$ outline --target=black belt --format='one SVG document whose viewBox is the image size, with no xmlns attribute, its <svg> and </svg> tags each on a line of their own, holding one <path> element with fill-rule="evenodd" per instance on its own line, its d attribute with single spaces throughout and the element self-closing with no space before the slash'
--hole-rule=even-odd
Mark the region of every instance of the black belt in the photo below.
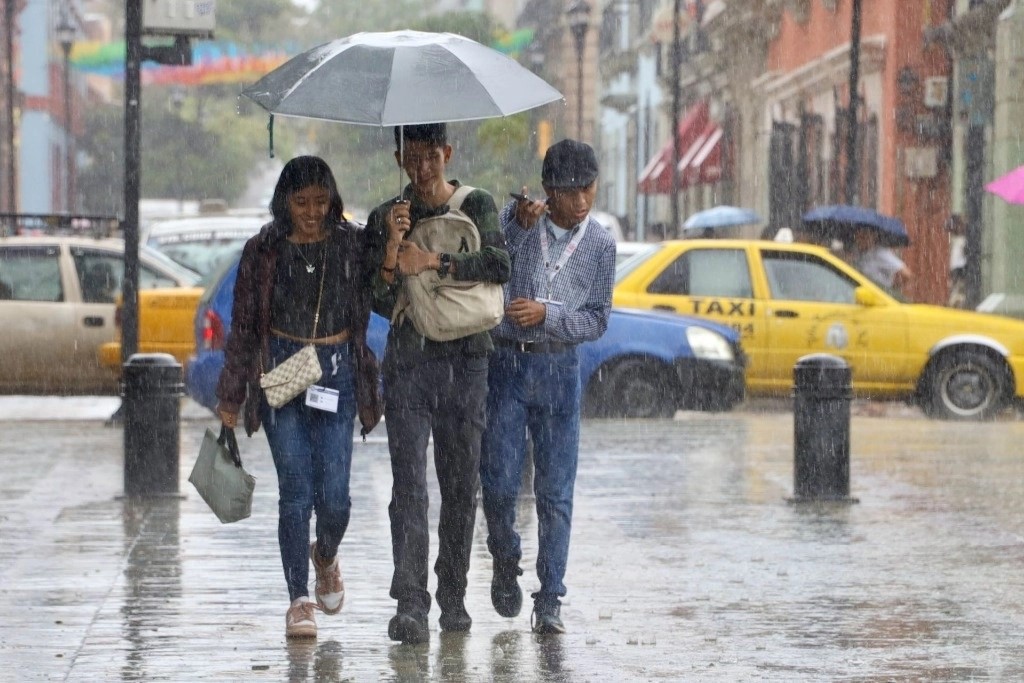
<svg viewBox="0 0 1024 683">
<path fill-rule="evenodd" d="M 575 345 L 552 341 L 540 342 L 523 342 L 500 338 L 494 338 L 494 344 L 498 347 L 512 349 L 519 352 L 528 353 L 560 353 L 571 350 L 575 347 Z"/>
</svg>

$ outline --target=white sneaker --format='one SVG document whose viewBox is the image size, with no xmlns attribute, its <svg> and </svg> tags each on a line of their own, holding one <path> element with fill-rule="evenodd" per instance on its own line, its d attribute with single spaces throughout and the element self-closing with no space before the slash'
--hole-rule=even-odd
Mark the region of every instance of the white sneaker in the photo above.
<svg viewBox="0 0 1024 683">
<path fill-rule="evenodd" d="M 317 638 L 317 626 L 315 620 L 314 611 L 317 607 L 316 603 L 311 602 L 307 596 L 301 596 L 292 602 L 286 614 L 286 638 Z"/>
<path fill-rule="evenodd" d="M 316 549 L 316 542 L 312 542 L 310 548 L 310 555 L 316 576 L 315 595 L 317 603 L 324 613 L 330 615 L 337 614 L 341 609 L 344 602 L 345 592 L 343 581 L 341 577 L 339 561 L 337 554 L 329 564 L 325 564 Z"/>
</svg>

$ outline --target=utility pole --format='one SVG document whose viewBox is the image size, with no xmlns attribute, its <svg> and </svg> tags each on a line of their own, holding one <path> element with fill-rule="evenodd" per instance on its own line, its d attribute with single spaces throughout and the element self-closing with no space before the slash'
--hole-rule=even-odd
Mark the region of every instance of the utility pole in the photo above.
<svg viewBox="0 0 1024 683">
<path fill-rule="evenodd" d="M 673 27 L 671 57 L 672 98 L 671 103 L 672 149 L 671 161 L 672 165 L 672 177 L 670 201 L 671 205 L 671 229 L 673 236 L 677 236 L 681 225 L 679 199 L 680 175 L 678 167 L 680 150 L 679 121 L 681 114 L 681 100 L 680 81 L 681 77 L 680 48 L 681 39 L 679 22 L 680 22 L 682 0 L 674 0 L 673 11 Z M 668 238 L 667 234 L 661 238 Z"/>
<path fill-rule="evenodd" d="M 859 173 L 859 160 L 857 152 L 857 136 L 858 132 L 857 117 L 857 111 L 859 84 L 859 62 L 861 27 L 861 14 L 862 0 L 853 0 L 852 9 L 850 52 L 849 96 L 848 124 L 846 144 L 847 159 L 845 185 L 845 195 L 846 203 L 851 204 L 857 203 L 857 193 Z"/>
<path fill-rule="evenodd" d="M 137 352 L 138 346 L 139 221 L 140 177 L 141 162 L 140 153 L 141 126 L 140 119 L 141 93 L 141 64 L 143 60 L 155 61 L 162 64 L 191 65 L 191 45 L 188 36 L 176 35 L 173 46 L 144 47 L 142 43 L 142 0 L 125 0 L 125 42 L 126 46 L 124 95 L 125 109 L 124 152 L 124 210 L 123 233 L 125 246 L 124 273 L 122 285 L 122 363 L 126 363 L 129 357 Z"/>
<path fill-rule="evenodd" d="M 136 353 L 138 348 L 138 282 L 140 167 L 140 146 L 141 126 L 140 121 L 142 38 L 142 0 L 125 0 L 125 41 L 126 45 L 124 95 L 125 112 L 124 117 L 124 212 L 123 235 L 125 244 L 124 275 L 122 285 L 122 363 L 126 363 L 129 357 Z"/>
</svg>

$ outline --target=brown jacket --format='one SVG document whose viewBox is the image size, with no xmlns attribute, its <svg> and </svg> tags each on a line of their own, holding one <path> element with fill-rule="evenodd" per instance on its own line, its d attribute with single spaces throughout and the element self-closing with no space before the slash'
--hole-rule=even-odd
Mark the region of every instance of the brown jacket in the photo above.
<svg viewBox="0 0 1024 683">
<path fill-rule="evenodd" d="M 269 365 L 270 314 L 273 282 L 279 252 L 286 245 L 287 227 L 271 221 L 247 242 L 243 250 L 234 289 L 231 329 L 225 345 L 225 360 L 216 391 L 220 409 L 237 413 L 244 404 L 244 426 L 249 437 L 260 427 L 259 407 L 263 399 L 259 381 L 262 370 Z M 365 435 L 379 422 L 382 411 L 378 382 L 378 363 L 365 341 L 371 306 L 371 291 L 365 280 L 364 252 L 362 231 L 357 224 L 342 222 L 335 227 L 342 232 L 347 243 L 344 253 L 348 262 L 340 275 L 345 279 L 344 288 L 356 292 L 352 331 L 356 364 L 356 394 L 359 418 Z"/>
</svg>

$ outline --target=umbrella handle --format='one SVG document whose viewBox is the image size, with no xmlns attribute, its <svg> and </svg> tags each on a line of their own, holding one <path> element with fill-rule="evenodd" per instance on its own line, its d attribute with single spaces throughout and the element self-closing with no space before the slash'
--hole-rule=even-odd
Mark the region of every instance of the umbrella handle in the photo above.
<svg viewBox="0 0 1024 683">
<path fill-rule="evenodd" d="M 404 162 L 404 124 L 399 124 L 399 154 L 400 152 L 399 160 L 400 162 L 398 172 L 399 177 L 398 190 L 398 196 L 401 200 L 402 193 Z"/>
<path fill-rule="evenodd" d="M 269 157 L 274 159 L 274 142 L 273 138 L 274 122 L 274 115 L 272 112 L 269 116 L 268 128 L 269 142 Z"/>
</svg>

